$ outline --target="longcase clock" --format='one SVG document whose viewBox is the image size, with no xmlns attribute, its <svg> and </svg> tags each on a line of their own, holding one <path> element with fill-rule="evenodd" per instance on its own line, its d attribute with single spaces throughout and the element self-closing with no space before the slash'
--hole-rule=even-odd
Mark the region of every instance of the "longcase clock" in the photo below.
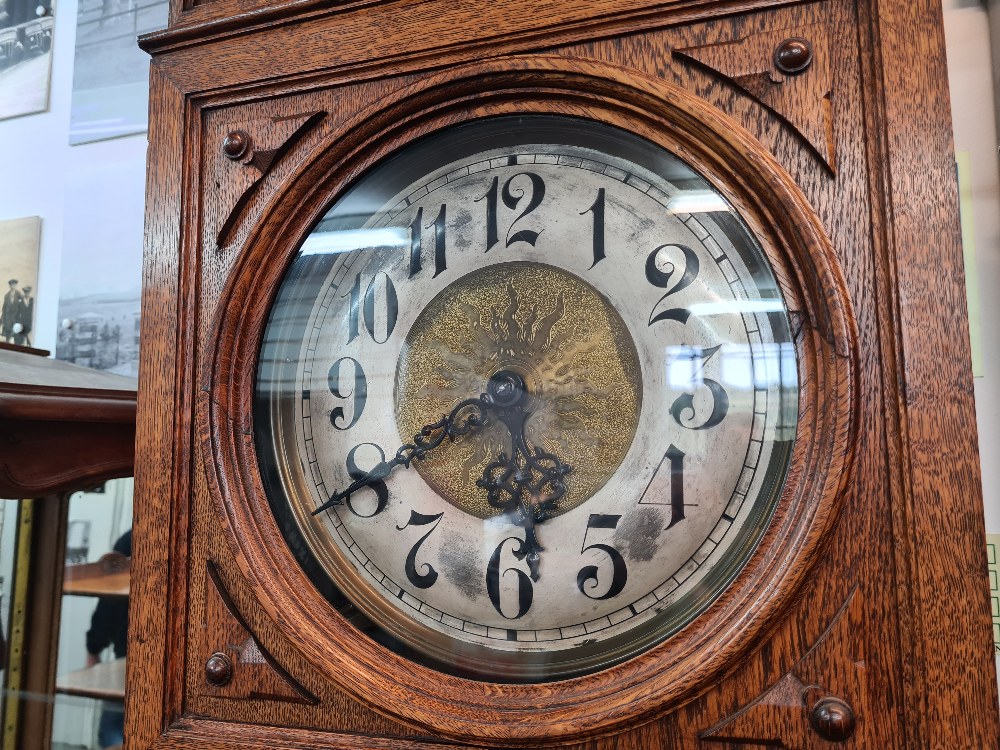
<svg viewBox="0 0 1000 750">
<path fill-rule="evenodd" d="M 978 469 L 938 7 L 923 1 L 530 3 L 210 1 L 173 3 L 170 28 L 142 40 L 154 57 L 137 477 L 138 508 L 127 688 L 128 747 L 432 748 L 445 746 L 698 748 L 995 747 L 998 734 Z"/>
</svg>

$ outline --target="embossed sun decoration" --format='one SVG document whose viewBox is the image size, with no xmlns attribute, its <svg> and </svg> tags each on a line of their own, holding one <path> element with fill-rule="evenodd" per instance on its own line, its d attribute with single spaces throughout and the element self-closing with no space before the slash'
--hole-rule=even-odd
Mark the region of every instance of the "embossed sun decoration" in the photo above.
<svg viewBox="0 0 1000 750">
<path fill-rule="evenodd" d="M 608 391 L 593 384 L 586 369 L 573 366 L 578 356 L 590 353 L 596 348 L 585 330 L 565 325 L 556 330 L 566 311 L 565 294 L 559 293 L 551 309 L 540 311 L 538 304 L 524 304 L 513 284 L 508 282 L 506 307 L 492 310 L 484 326 L 479 310 L 468 303 L 460 306 L 475 336 L 474 351 L 487 356 L 471 356 L 465 351 L 455 352 L 442 343 L 439 353 L 443 362 L 437 372 L 440 377 L 420 390 L 422 395 L 444 401 L 457 401 L 479 388 L 497 371 L 512 370 L 523 376 L 528 387 L 530 419 L 525 422 L 525 436 L 530 444 L 559 455 L 571 453 L 570 434 L 591 450 L 596 450 L 602 439 L 588 427 L 588 419 L 600 415 L 596 405 L 608 399 Z M 489 415 L 475 438 L 470 440 L 474 450 L 462 463 L 462 478 L 466 483 L 476 474 L 483 463 L 511 450 L 509 432 L 498 419 Z M 544 408 L 539 408 L 543 399 L 548 402 Z"/>
<path fill-rule="evenodd" d="M 485 518 L 507 512 L 494 491 L 502 466 L 509 466 L 518 453 L 517 440 L 522 441 L 521 471 L 535 471 L 539 481 L 553 462 L 573 469 L 562 473 L 564 483 L 525 483 L 538 491 L 528 500 L 541 520 L 569 510 L 593 495 L 619 465 L 634 433 L 640 399 L 637 355 L 623 322 L 608 302 L 580 278 L 556 268 L 530 263 L 511 263 L 479 270 L 447 288 L 429 304 L 410 330 L 397 378 L 397 420 L 402 436 L 431 414 L 444 414 L 462 402 L 490 392 L 498 379 L 510 375 L 521 382 L 524 394 L 515 408 L 520 417 L 512 418 L 512 410 L 487 409 L 476 428 L 453 438 L 454 446 L 427 456 L 417 470 L 442 496 L 469 513 Z M 524 456 L 548 456 L 549 465 L 525 466 Z"/>
</svg>

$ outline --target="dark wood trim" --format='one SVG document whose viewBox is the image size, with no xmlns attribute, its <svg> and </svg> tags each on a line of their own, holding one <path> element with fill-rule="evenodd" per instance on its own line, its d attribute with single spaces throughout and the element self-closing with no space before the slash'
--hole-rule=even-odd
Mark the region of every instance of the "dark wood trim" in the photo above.
<svg viewBox="0 0 1000 750">
<path fill-rule="evenodd" d="M 145 254 L 143 275 L 142 328 L 137 416 L 144 426 L 143 438 L 137 447 L 134 499 L 136 509 L 131 600 L 149 604 L 129 607 L 129 655 L 126 671 L 126 729 L 133 747 L 150 747 L 180 712 L 180 701 L 174 692 L 182 659 L 166 661 L 176 620 L 168 615 L 173 609 L 186 607 L 182 585 L 174 586 L 169 566 L 172 558 L 182 570 L 184 566 L 170 554 L 177 543 L 183 556 L 186 537 L 177 533 L 176 525 L 182 521 L 176 506 L 163 500 L 177 496 L 175 445 L 178 427 L 184 423 L 177 410 L 178 351 L 179 329 L 179 269 L 176 261 L 181 245 L 184 160 L 180 157 L 185 147 L 187 122 L 184 96 L 161 73 L 156 60 L 151 67 L 150 97 L 152 111 L 173 112 L 171 117 L 154 118 L 150 121 Z"/>
<path fill-rule="evenodd" d="M 134 453 L 136 393 L 133 381 L 123 377 L 99 372 L 38 356 L 39 350 L 25 351 L 21 348 L 2 347 L 0 351 L 0 364 L 3 368 L 0 387 L 0 497 L 34 497 L 72 490 L 131 474 Z"/>
<path fill-rule="evenodd" d="M 433 18 L 454 7 L 445 0 L 431 0 L 440 6 L 434 7 L 425 0 L 350 0 L 331 5 L 320 0 L 285 0 L 278 2 L 263 0 L 215 0 L 192 4 L 187 0 L 173 0 L 171 10 L 170 26 L 166 29 L 139 36 L 139 45 L 153 56 L 190 46 L 256 31 L 267 31 L 287 25 L 379 10 L 378 6 L 386 6 L 385 12 L 398 19 L 416 7 L 421 17 Z M 757 9 L 801 3 L 807 0 L 628 0 L 616 3 L 607 13 L 595 13 L 594 5 L 583 0 L 550 1 L 533 4 L 534 14 L 525 20 L 528 28 L 536 28 L 547 35 L 560 30 L 560 24 L 574 27 L 586 36 L 593 38 L 593 29 L 608 22 L 627 21 L 632 24 L 649 17 L 676 17 L 678 21 L 721 17 Z M 518 25 L 518 20 L 508 13 L 502 36 L 507 37 Z M 501 9 L 485 5 L 477 10 L 485 15 L 484 20 Z M 178 3 L 183 3 L 187 7 L 177 8 Z"/>
</svg>

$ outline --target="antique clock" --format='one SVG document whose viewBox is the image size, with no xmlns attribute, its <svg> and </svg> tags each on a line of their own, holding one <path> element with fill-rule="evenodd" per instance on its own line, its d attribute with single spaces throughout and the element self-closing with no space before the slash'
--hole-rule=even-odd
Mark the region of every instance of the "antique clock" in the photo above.
<svg viewBox="0 0 1000 750">
<path fill-rule="evenodd" d="M 994 747 L 998 735 L 978 479 L 960 267 L 937 6 L 920 3 L 922 26 L 899 33 L 916 8 L 899 2 L 660 2 L 455 5 L 434 0 L 337 3 L 216 0 L 172 5 L 170 29 L 142 40 L 154 57 L 137 470 L 137 523 L 127 700 L 128 747 L 636 747 Z"/>
</svg>

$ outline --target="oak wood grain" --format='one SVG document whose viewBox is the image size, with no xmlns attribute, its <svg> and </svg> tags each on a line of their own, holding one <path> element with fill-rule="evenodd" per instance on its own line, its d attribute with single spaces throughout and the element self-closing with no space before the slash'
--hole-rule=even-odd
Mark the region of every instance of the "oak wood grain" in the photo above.
<svg viewBox="0 0 1000 750">
<path fill-rule="evenodd" d="M 859 715 L 851 747 L 997 747 L 998 728 L 982 547 L 982 522 L 957 240 L 939 9 L 931 0 L 828 0 L 824 2 L 526 3 L 359 3 L 330 6 L 220 0 L 172 7 L 173 29 L 144 40 L 154 59 L 146 279 L 140 450 L 146 464 L 136 492 L 149 505 L 135 532 L 149 540 L 135 567 L 144 589 L 134 597 L 128 721 L 130 747 L 439 747 L 446 737 L 470 746 L 562 744 L 580 750 L 708 747 L 698 737 L 751 705 L 798 668 L 840 687 Z M 586 679 L 525 690 L 469 685 L 423 670 L 365 641 L 324 604 L 293 564 L 263 500 L 253 453 L 250 402 L 257 343 L 270 300 L 296 243 L 328 203 L 369 166 L 415 137 L 466 119 L 515 111 L 561 112 L 616 123 L 671 148 L 709 174 L 762 238 L 802 329 L 798 343 L 804 385 L 797 458 L 778 520 L 744 575 L 703 619 L 646 656 Z M 213 559 L 236 608 L 259 643 L 320 702 L 317 706 L 206 695 L 201 640 L 188 637 L 192 624 L 206 622 L 205 559 Z M 672 53 L 811 28 L 825 30 L 817 68 L 830 76 L 832 97 L 790 96 L 780 112 Z M 219 165 L 219 137 L 241 123 L 263 123 L 313 110 L 329 112 L 256 185 L 221 249 L 217 230 L 248 185 Z M 814 742 L 804 724 L 808 709 L 785 702 L 778 714 L 745 715 L 740 737 L 767 744 L 782 726 L 795 741 Z M 823 635 L 849 600 L 851 631 Z M 728 616 L 740 639 L 712 630 Z M 816 159 L 817 143 L 837 168 L 834 174 Z"/>
</svg>

